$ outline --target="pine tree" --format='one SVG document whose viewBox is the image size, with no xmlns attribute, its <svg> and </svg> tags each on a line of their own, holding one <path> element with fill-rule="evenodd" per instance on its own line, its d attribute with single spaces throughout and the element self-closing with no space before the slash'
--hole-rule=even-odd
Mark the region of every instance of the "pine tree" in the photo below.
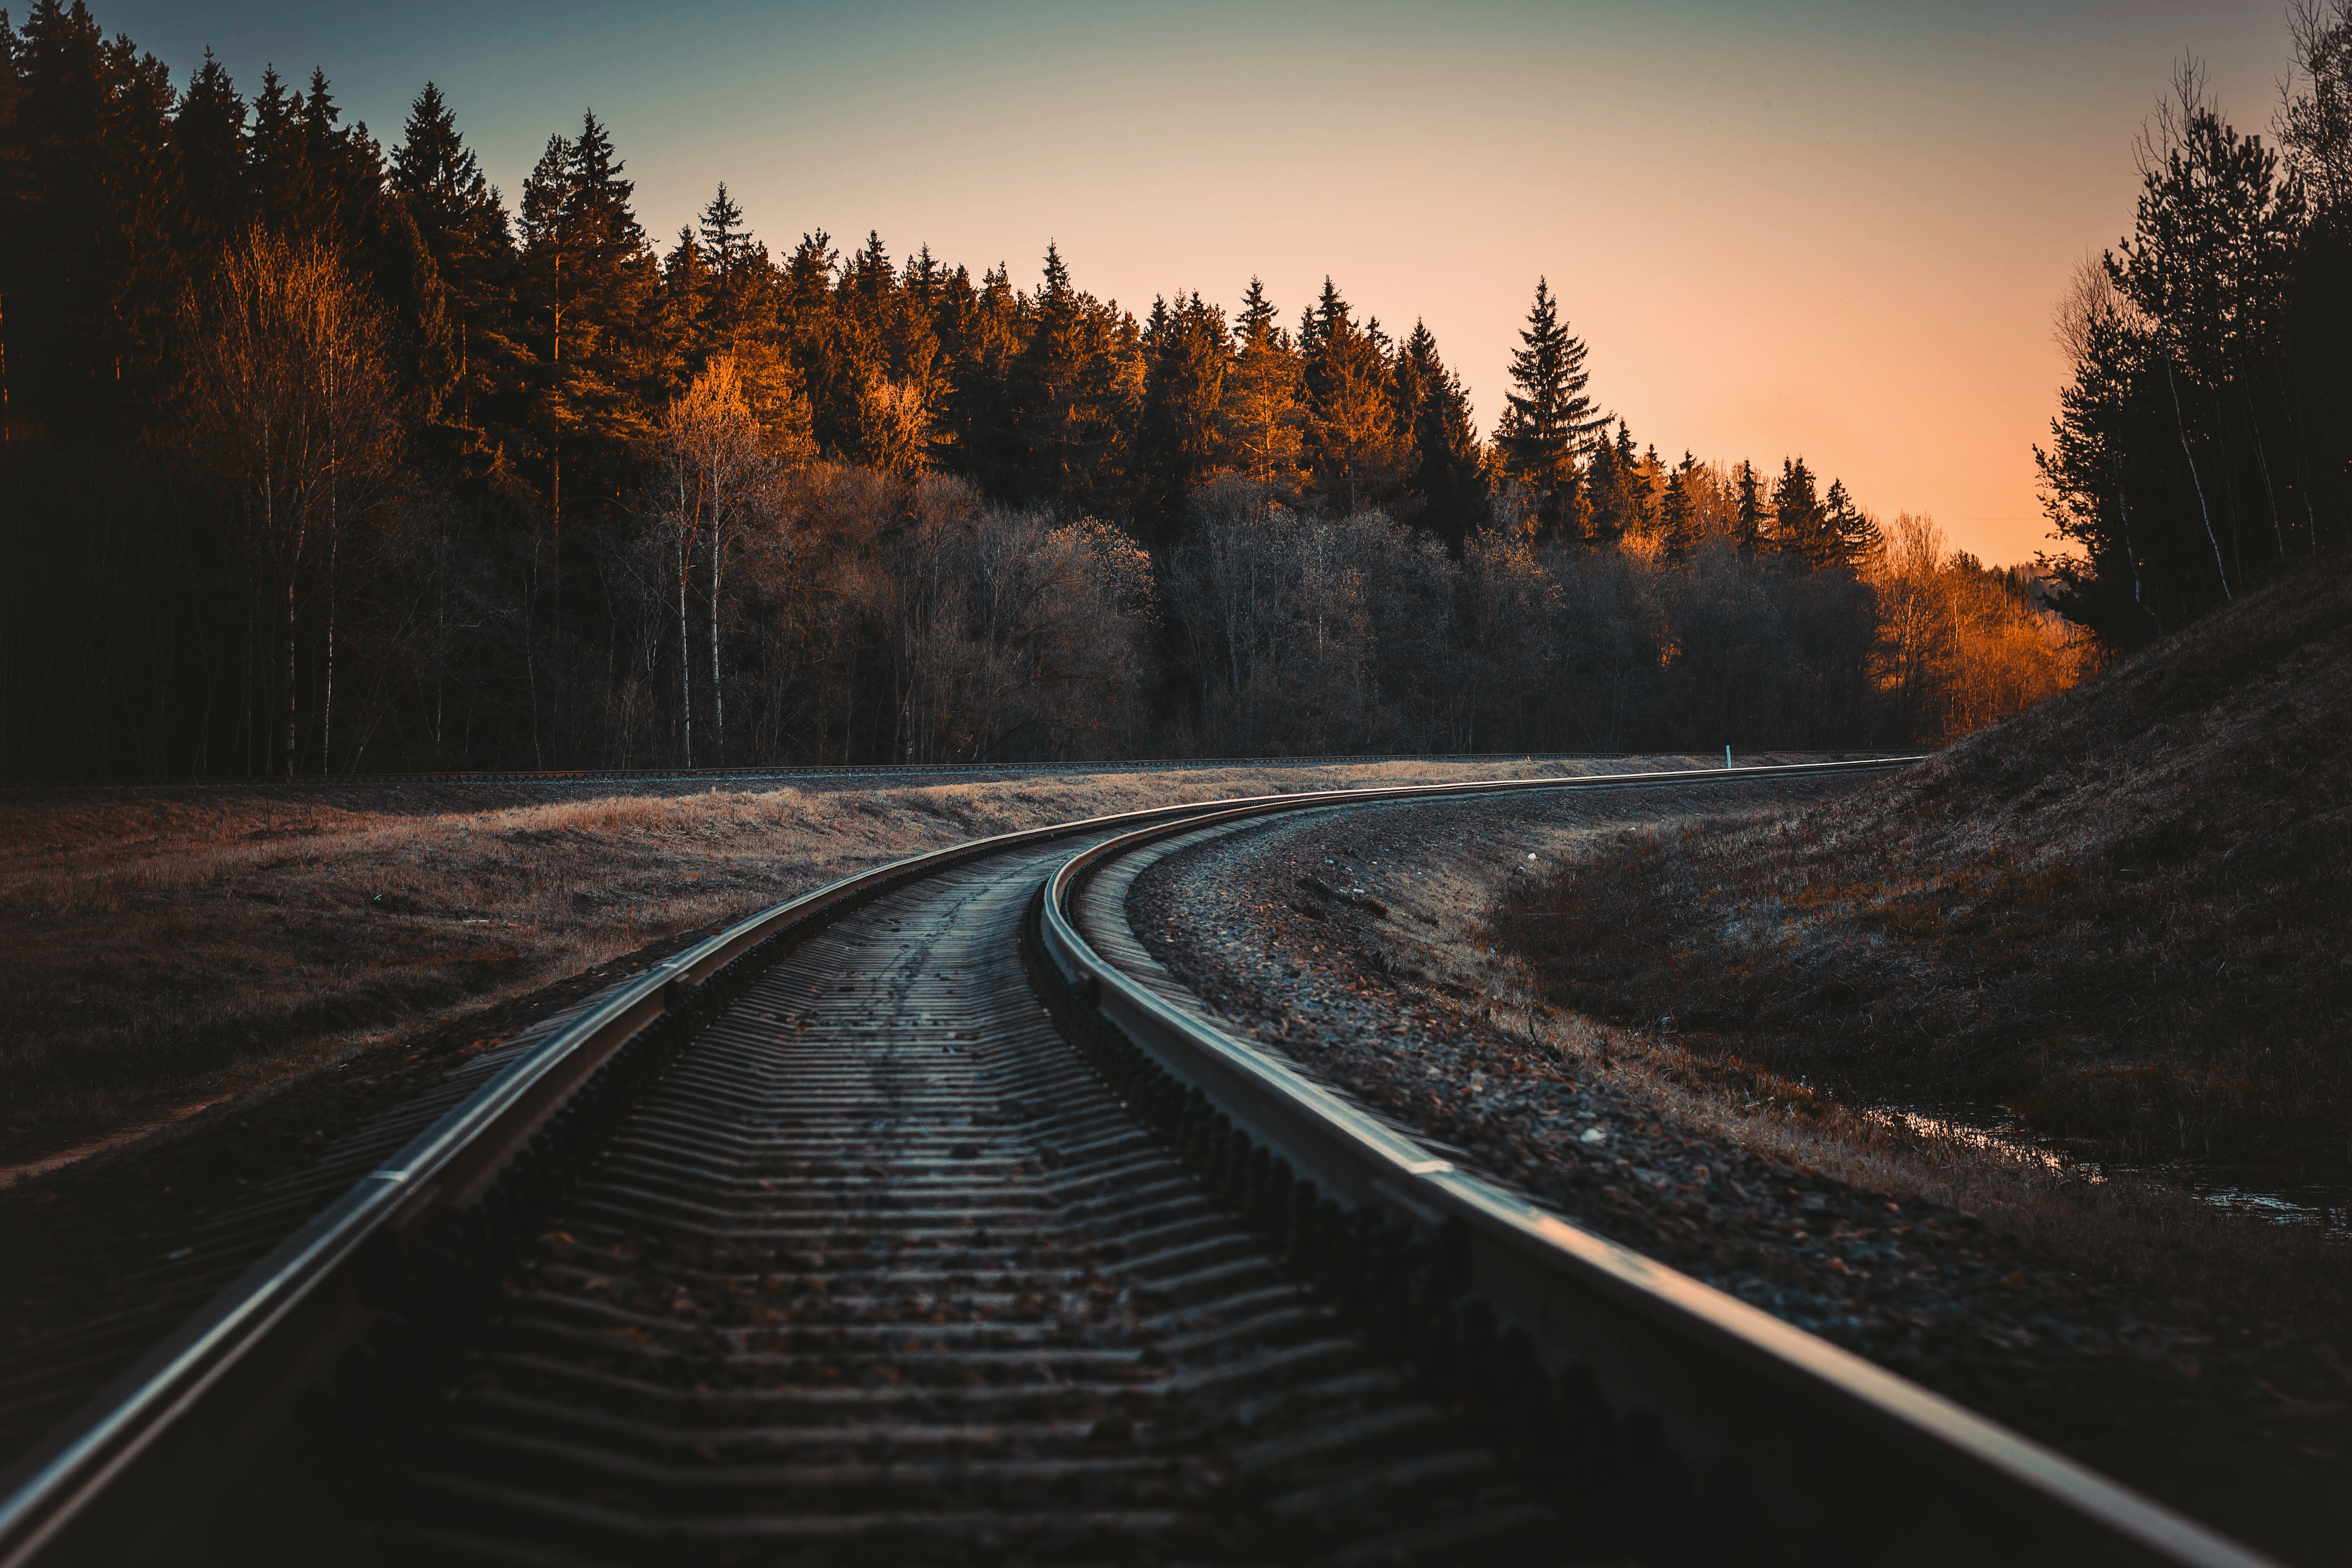
<svg viewBox="0 0 2352 1568">
<path fill-rule="evenodd" d="M 1589 510 L 1588 537 L 1597 542 L 1611 542 L 1646 531 L 1649 521 L 1648 480 L 1625 423 L 1620 420 L 1614 443 L 1603 438 L 1593 443 L 1584 487 Z"/>
<path fill-rule="evenodd" d="M 1443 363 L 1433 335 L 1418 319 L 1397 360 L 1395 379 L 1399 428 L 1408 433 L 1410 447 L 1408 489 L 1423 501 L 1423 523 L 1456 551 L 1470 532 L 1485 521 L 1488 508 L 1486 477 L 1467 396 L 1457 374 Z"/>
<path fill-rule="evenodd" d="M 177 152 L 184 215 L 182 243 L 196 255 L 216 250 L 249 220 L 250 193 L 244 137 L 248 110 L 228 74 L 207 47 L 203 63 L 193 74 L 173 120 L 172 137 Z"/>
<path fill-rule="evenodd" d="M 714 195 L 698 216 L 696 229 L 705 265 L 721 280 L 740 264 L 751 244 L 741 205 L 730 196 L 724 181 L 719 182 Z"/>
<path fill-rule="evenodd" d="M 1593 436 L 1609 423 L 1588 395 L 1587 346 L 1559 321 L 1557 301 L 1549 292 L 1548 280 L 1539 278 L 1519 349 L 1513 355 L 1509 373 L 1518 391 L 1507 395 L 1507 407 L 1495 438 L 1499 466 L 1504 478 L 1527 485 L 1537 495 L 1539 527 L 1556 532 L 1576 532 L 1578 461 Z"/>
<path fill-rule="evenodd" d="M 1275 335 L 1277 311 L 1267 298 L 1262 281 L 1256 275 L 1253 275 L 1244 292 L 1241 308 L 1234 319 L 1232 330 L 1237 353 L 1252 343 Z"/>
<path fill-rule="evenodd" d="M 1029 336 L 1015 374 L 1015 416 L 1025 450 L 1026 495 L 1063 509 L 1086 510 L 1110 499 L 1127 432 L 1121 416 L 1128 413 L 1118 384 L 1129 355 L 1141 370 L 1139 331 L 1119 320 L 1118 312 L 1075 289 L 1056 244 L 1050 241 L 1043 269 L 1043 285 L 1033 300 Z M 1139 379 L 1134 390 L 1138 413 L 1141 400 Z"/>
<path fill-rule="evenodd" d="M 1884 541 L 1875 519 L 1856 506 L 1842 480 L 1834 478 L 1823 501 L 1827 530 L 1832 544 L 1834 563 L 1850 568 L 1858 566 L 1880 548 Z"/>
<path fill-rule="evenodd" d="M 1027 307 L 1011 283 L 1007 265 L 984 268 L 980 288 L 972 289 L 966 277 L 960 290 L 951 284 L 947 312 L 952 314 L 953 342 L 948 346 L 951 402 L 947 419 L 962 468 L 986 493 L 1003 502 L 1025 497 L 1029 459 L 1015 398 L 1016 371 L 1028 332 Z"/>
<path fill-rule="evenodd" d="M 1237 341 L 1235 359 L 1224 380 L 1219 416 L 1224 462 L 1244 476 L 1288 494 L 1300 481 L 1302 434 L 1306 418 L 1299 362 L 1286 335 L 1276 324 L 1277 313 L 1254 276 L 1234 330 Z"/>
<path fill-rule="evenodd" d="M 1837 540 L 1829 526 L 1827 514 L 1819 496 L 1815 478 L 1801 458 L 1784 459 L 1782 475 L 1773 487 L 1772 499 L 1776 548 L 1780 554 L 1811 571 L 1823 571 L 1837 563 Z"/>
<path fill-rule="evenodd" d="M 585 493 L 613 494 L 630 444 L 649 430 L 650 399 L 663 378 L 656 337 L 660 272 L 631 205 L 634 192 L 604 128 L 589 110 L 577 139 L 552 136 L 522 190 L 522 338 L 529 351 L 529 423 L 544 466 L 546 509 L 559 541 L 566 514 L 566 472 L 585 466 L 572 487 Z"/>
<path fill-rule="evenodd" d="M 947 268 L 932 255 L 926 243 L 906 261 L 899 285 L 905 296 L 928 313 L 937 308 L 950 277 Z"/>
<path fill-rule="evenodd" d="M 299 92 L 289 90 L 272 65 L 264 67 L 261 88 L 253 102 L 253 116 L 247 144 L 247 163 L 252 182 L 256 209 L 267 224 L 283 232 L 296 226 L 296 218 L 311 208 L 307 150 L 301 129 Z"/>
<path fill-rule="evenodd" d="M 314 68 L 308 92 L 289 89 L 272 68 L 266 68 L 247 146 L 260 219 L 281 233 L 312 234 L 346 247 L 364 242 L 382 174 L 379 154 L 361 126 L 346 132 L 324 72 Z"/>
<path fill-rule="evenodd" d="M 1398 465 L 1397 435 L 1391 401 L 1389 364 L 1377 339 L 1352 322 L 1349 308 L 1328 276 L 1321 299 L 1307 318 L 1308 331 L 1301 345 L 1307 415 L 1307 447 L 1318 485 L 1349 514 L 1370 503 L 1394 478 Z"/>
<path fill-rule="evenodd" d="M 694 226 L 682 225 L 662 263 L 665 335 L 677 361 L 670 367 L 670 379 L 683 393 L 712 352 L 709 322 L 717 283 L 709 256 Z"/>
<path fill-rule="evenodd" d="M 1170 304 L 1156 298 L 1143 339 L 1148 364 L 1139 453 L 1148 538 L 1160 542 L 1171 537 L 1188 495 L 1217 466 L 1222 442 L 1217 420 L 1231 356 L 1223 309 L 1205 302 L 1197 292 Z"/>
<path fill-rule="evenodd" d="M 388 185 L 402 198 L 446 290 L 452 338 L 454 399 L 445 415 L 457 429 L 475 429 L 488 414 L 490 402 L 518 382 L 521 352 L 513 340 L 514 242 L 505 208 L 457 127 L 453 112 L 436 86 L 429 81 L 413 103 L 401 142 L 389 162 Z"/>
<path fill-rule="evenodd" d="M 1660 551 L 1665 559 L 1675 562 L 1686 561 L 1696 548 L 1699 535 L 1696 508 L 1692 489 L 1696 481 L 1697 463 L 1687 448 L 1684 458 L 1669 474 L 1659 503 Z"/>
<path fill-rule="evenodd" d="M 171 146 L 171 112 L 175 101 L 169 68 L 152 55 L 141 56 L 125 38 L 107 41 L 83 5 L 35 0 L 19 35 L 0 19 L 0 292 L 5 295 L 9 416 L 58 422 L 62 429 L 102 428 L 143 418 L 166 394 L 166 356 L 189 276 L 187 260 L 172 243 L 177 183 Z"/>
<path fill-rule="evenodd" d="M 1762 480 L 1750 462 L 1743 458 L 1737 474 L 1734 543 L 1743 555 L 1754 555 L 1766 545 L 1767 514 Z"/>
</svg>

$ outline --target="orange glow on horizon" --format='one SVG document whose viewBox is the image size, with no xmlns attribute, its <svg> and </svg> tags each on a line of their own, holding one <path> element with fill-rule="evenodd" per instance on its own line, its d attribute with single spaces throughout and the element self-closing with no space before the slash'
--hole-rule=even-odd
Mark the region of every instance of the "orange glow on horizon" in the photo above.
<svg viewBox="0 0 2352 1568">
<path fill-rule="evenodd" d="M 896 258 L 919 247 L 978 270 L 1003 261 L 1029 287 L 1048 238 L 1057 239 L 1080 287 L 1143 312 L 1154 293 L 1195 289 L 1231 307 L 1255 272 L 1293 323 L 1326 276 L 1397 336 L 1424 318 L 1490 429 L 1506 393 L 1506 363 L 1538 274 L 1547 275 L 1591 353 L 1593 395 L 1663 453 L 1770 465 L 1799 454 L 1877 513 L 1931 512 L 1956 542 L 1994 561 L 2024 561 L 2045 543 L 2031 461 L 2066 370 L 2049 336 L 2050 310 L 2075 262 L 2128 230 L 2137 187 L 2129 142 L 2182 52 L 2197 53 L 2237 123 L 2265 131 L 2285 40 L 2274 2 L 1734 6 L 1685 0 L 1633 13 L 1588 5 L 1082 6 L 1067 4 L 706 6 L 688 16 L 528 0 L 494 16 L 432 0 L 430 26 L 268 2 L 131 0 L 99 11 L 184 74 L 210 43 L 248 89 L 264 63 L 327 68 L 349 113 L 394 141 L 411 96 L 432 77 L 510 203 L 545 140 L 593 104 L 627 161 L 646 228 L 664 246 L 724 178 L 773 252 L 822 226 L 845 248 L 877 229 Z"/>
</svg>

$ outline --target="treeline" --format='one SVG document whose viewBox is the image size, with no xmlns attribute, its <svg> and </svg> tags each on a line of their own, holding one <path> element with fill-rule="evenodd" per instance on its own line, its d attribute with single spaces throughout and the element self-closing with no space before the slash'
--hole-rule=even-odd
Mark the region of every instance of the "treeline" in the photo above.
<svg viewBox="0 0 2352 1568">
<path fill-rule="evenodd" d="M 2057 332 L 2074 366 L 2048 447 L 2036 449 L 2047 510 L 2066 550 L 2048 564 L 2063 585 L 2057 606 L 2114 645 L 2133 647 L 2228 600 L 2263 574 L 2293 569 L 2352 537 L 2352 0 L 2295 0 L 2288 8 L 2291 64 L 2269 143 L 2230 124 L 2195 65 L 2184 65 L 2137 145 L 2141 186 L 2133 234 L 2084 268 L 2057 310 Z"/>
<path fill-rule="evenodd" d="M 814 233 L 772 253 L 724 186 L 670 242 L 648 239 L 614 141 L 593 116 L 550 142 L 512 206 L 485 178 L 439 91 L 427 84 L 391 150 L 342 119 L 322 73 L 297 89 L 268 71 L 249 102 L 210 56 L 185 84 L 75 5 L 40 0 L 17 29 L 0 12 L 0 518 L 10 563 L 0 625 L 0 773 L 21 776 L 1036 758 L 1284 751 L 1843 747 L 1939 739 L 2066 679 L 2073 655 L 2044 624 L 2032 583 L 1951 556 L 1908 519 L 1891 542 L 1844 488 L 1790 457 L 1777 470 L 1663 458 L 1591 397 L 1586 351 L 1539 280 L 1492 441 L 1425 326 L 1394 336 L 1330 284 L 1288 325 L 1255 279 L 1234 314 L 1190 292 L 1132 312 L 1080 289 L 1053 246 L 1034 283 Z"/>
</svg>

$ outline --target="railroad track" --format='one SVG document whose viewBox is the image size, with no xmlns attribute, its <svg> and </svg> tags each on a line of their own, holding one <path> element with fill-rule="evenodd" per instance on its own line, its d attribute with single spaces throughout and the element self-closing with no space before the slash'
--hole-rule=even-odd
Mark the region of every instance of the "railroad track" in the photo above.
<svg viewBox="0 0 2352 1568">
<path fill-rule="evenodd" d="M 1223 1035 L 1139 958 L 1120 915 L 1122 878 L 1170 839 L 1282 811 L 1538 788 L 1680 787 L 1852 769 L 1826 766 L 1338 792 L 1144 813 L 918 857 L 780 906 L 608 996 L 510 1062 L 80 1413 L 5 1479 L 0 1564 L 78 1561 L 882 1562 L 1981 1562 L 1988 1558 L 2251 1565 L 2260 1558 L 1868 1364 L 1530 1207 L 1284 1063 Z"/>
</svg>

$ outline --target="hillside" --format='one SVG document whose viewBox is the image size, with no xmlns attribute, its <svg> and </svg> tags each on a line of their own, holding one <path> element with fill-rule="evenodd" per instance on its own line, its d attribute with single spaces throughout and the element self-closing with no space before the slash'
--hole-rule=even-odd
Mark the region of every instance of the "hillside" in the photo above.
<svg viewBox="0 0 2352 1568">
<path fill-rule="evenodd" d="M 1496 941 L 1528 961 L 1552 1000 L 1589 1015 L 1668 1030 L 1737 1071 L 1922 1109 L 1999 1108 L 2085 1152 L 2332 1166 L 2352 1159 L 2352 570 L 2339 559 L 2256 591 L 2056 699 L 1974 735 L 1888 785 L 1797 811 L 1632 835 L 1507 900 L 1492 914 Z"/>
</svg>

